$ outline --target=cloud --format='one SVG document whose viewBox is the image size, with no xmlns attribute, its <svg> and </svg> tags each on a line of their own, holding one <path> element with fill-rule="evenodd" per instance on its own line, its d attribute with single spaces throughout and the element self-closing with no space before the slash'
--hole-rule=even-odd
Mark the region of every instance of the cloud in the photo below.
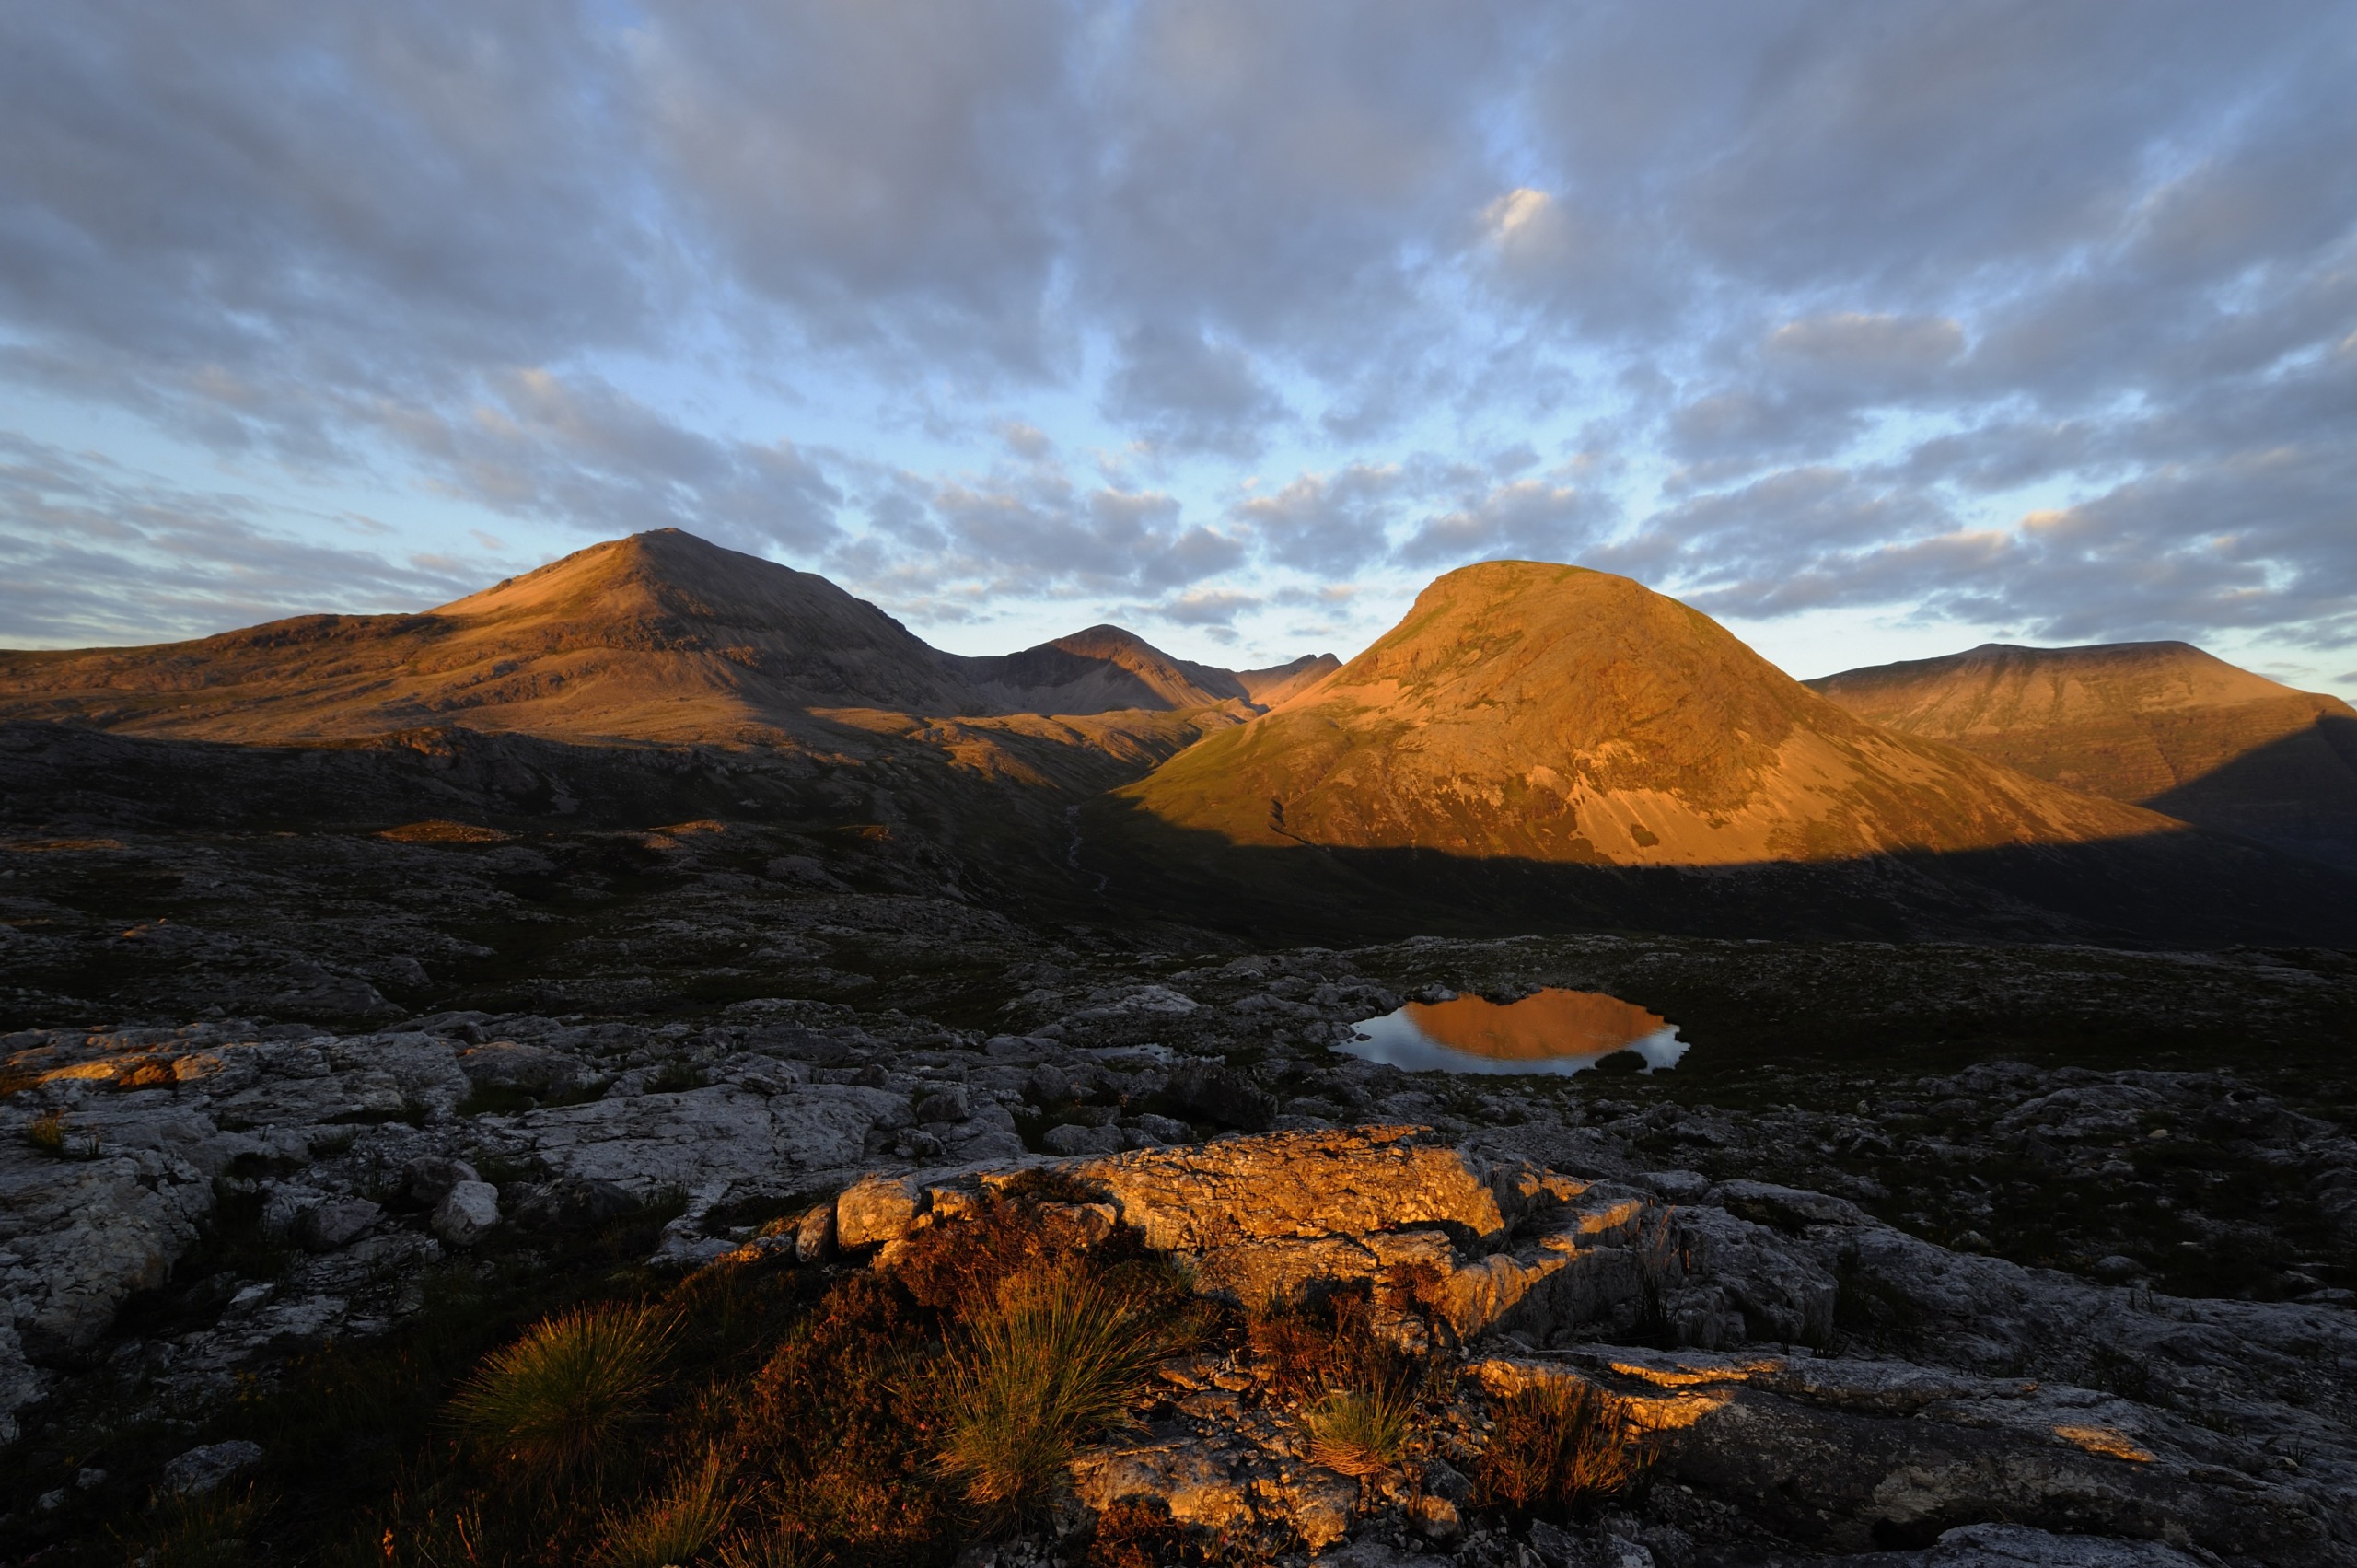
<svg viewBox="0 0 2357 1568">
<path fill-rule="evenodd" d="M 2228 10 L 2187 0 L 2109 8 L 2003 0 L 1895 15 L 1867 0 L 1690 0 L 1578 9 L 1515 1 L 1468 15 L 1402 0 L 1164 0 L 1094 12 L 1052 0 L 940 9 L 896 0 L 586 11 L 552 0 L 335 8 L 276 0 L 98 1 L 12 16 L 0 58 L 0 384 L 20 477 L 6 494 L 20 637 L 75 625 L 180 629 L 286 601 L 438 593 L 467 564 L 397 564 L 369 521 L 439 498 L 450 541 L 485 519 L 519 553 L 670 524 L 839 574 L 901 607 L 951 618 L 1005 595 L 1181 614 L 1517 553 L 1613 563 L 1728 613 L 1775 615 L 1883 606 L 2073 635 L 2193 634 L 2215 627 L 2326 646 L 2357 616 L 2347 431 L 2357 426 L 2356 14 L 2323 0 Z M 127 585 L 116 621 L 63 575 L 87 569 Z M 59 456 L 60 431 L 88 429 L 106 455 Z M 307 512 L 289 493 L 350 500 Z"/>
<path fill-rule="evenodd" d="M 382 537 L 391 531 L 360 518 L 318 516 L 307 536 L 267 526 L 263 504 L 235 492 L 192 492 L 100 458 L 0 433 L 0 637 L 19 645 L 77 645 L 144 642 L 196 635 L 335 604 L 348 610 L 410 610 L 463 597 L 493 574 L 490 563 L 416 555 L 405 561 L 337 540 L 338 536 Z"/>
</svg>

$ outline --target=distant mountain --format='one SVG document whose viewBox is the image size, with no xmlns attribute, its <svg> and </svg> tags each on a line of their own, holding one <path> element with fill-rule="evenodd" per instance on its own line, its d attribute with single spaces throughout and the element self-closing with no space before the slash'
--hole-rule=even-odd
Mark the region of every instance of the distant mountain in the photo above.
<svg viewBox="0 0 2357 1568">
<path fill-rule="evenodd" d="M 1431 584 L 1399 624 L 1360 656 L 1247 724 L 1213 732 L 1089 807 L 1080 820 L 1099 874 L 1143 903 L 1295 932 L 1512 930 L 1605 926 L 1740 935 L 2005 936 L 2029 940 L 2343 940 L 2357 933 L 2357 881 L 2131 805 L 2061 787 L 1958 748 L 1877 726 L 1785 676 L 1703 614 L 1622 577 L 1562 565 L 1505 562 L 1464 568 Z"/>
<path fill-rule="evenodd" d="M 1331 654 L 1310 656 L 1268 669 L 1236 671 L 1172 657 L 1123 628 L 1102 624 L 1010 655 L 959 660 L 963 671 L 993 699 L 1014 711 L 1079 714 L 1125 709 L 1173 711 L 1234 701 L 1263 708 L 1289 696 L 1341 664 Z"/>
<path fill-rule="evenodd" d="M 602 543 L 434 610 L 410 615 L 309 615 L 186 643 L 135 648 L 0 653 L 0 718 L 61 720 L 143 734 L 252 743 L 343 740 L 450 725 L 568 741 L 729 742 L 752 732 L 802 726 L 809 715 L 866 709 L 944 718 L 1178 711 L 1223 703 L 1246 704 L 1308 667 L 1239 673 L 1175 659 L 1120 628 L 1102 626 L 1003 658 L 962 658 L 933 648 L 883 611 L 827 581 L 668 528 Z"/>
<path fill-rule="evenodd" d="M 1205 738 L 1124 793 L 1156 819 L 1241 843 L 1433 849 L 1457 855 L 1627 865 L 1713 865 L 2111 839 L 2177 830 L 2167 818 L 2045 784 L 1954 749 L 1880 731 L 1790 679 L 1702 614 L 1625 578 L 1573 567 L 1508 562 L 1472 566 L 1436 580 L 1393 631 L 1336 673 L 1248 725 Z"/>
<path fill-rule="evenodd" d="M 2337 698 L 2282 686 L 2179 641 L 2049 648 L 1989 644 L 1957 655 L 1850 670 L 1808 683 L 1829 699 L 1886 728 L 1960 746 L 2032 775 L 2357 868 L 2357 712 Z"/>
</svg>

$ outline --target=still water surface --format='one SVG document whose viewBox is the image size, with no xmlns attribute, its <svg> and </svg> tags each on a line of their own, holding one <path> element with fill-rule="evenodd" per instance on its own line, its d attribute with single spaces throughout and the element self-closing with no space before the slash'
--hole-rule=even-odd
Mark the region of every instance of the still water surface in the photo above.
<svg viewBox="0 0 2357 1568">
<path fill-rule="evenodd" d="M 1333 1049 L 1410 1071 L 1437 1070 L 1465 1074 L 1573 1074 L 1620 1051 L 1632 1051 L 1643 1061 L 1643 1072 L 1674 1067 L 1688 1047 L 1672 1025 L 1660 1016 L 1605 993 L 1548 988 L 1515 1003 L 1501 1005 L 1469 995 L 1441 1003 L 1411 1003 L 1392 1013 L 1355 1024 L 1355 1038 L 1337 1043 Z"/>
</svg>

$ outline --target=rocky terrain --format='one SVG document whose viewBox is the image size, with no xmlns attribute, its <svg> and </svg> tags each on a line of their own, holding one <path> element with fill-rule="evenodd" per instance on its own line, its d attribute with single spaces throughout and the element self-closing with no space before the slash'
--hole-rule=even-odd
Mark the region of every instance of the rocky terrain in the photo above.
<svg viewBox="0 0 2357 1568">
<path fill-rule="evenodd" d="M 2294 691 L 2179 642 L 2047 648 L 1990 644 L 1961 654 L 1847 671 L 1808 683 L 1833 701 L 1883 727 L 1955 744 L 2025 772 L 2088 793 L 2146 806 L 2189 822 L 2242 834 L 2342 866 L 2357 866 L 2357 713 L 2333 696 Z"/>
<path fill-rule="evenodd" d="M 1147 1500 L 1180 1523 L 1278 1543 L 1494 1563 L 1639 1549 L 1669 1564 L 1757 1560 L 1759 1552 L 1930 1551 L 1924 1560 L 2357 1562 L 2350 1367 L 2357 1365 L 2357 1151 L 2347 1051 L 2357 962 L 2323 953 L 2201 958 L 1964 947 L 1923 952 L 1586 938 L 1178 956 L 1028 942 L 1011 930 L 978 940 L 957 1024 L 927 1016 L 922 978 L 878 980 L 854 1003 L 767 995 L 648 1018 L 451 1010 L 361 1028 L 242 1018 L 8 1036 L 0 1120 L 0 1275 L 14 1329 L 0 1343 L 0 1386 L 17 1461 L 3 1551 L 75 1538 L 190 1454 L 242 1441 L 241 1401 L 322 1346 L 405 1333 L 454 1288 L 519 1302 L 568 1271 L 610 1268 L 853 1267 L 917 1225 L 952 1220 L 978 1179 L 1051 1161 L 1104 1192 L 1106 1219 L 1190 1256 L 1201 1288 L 1246 1301 L 1431 1270 L 1432 1326 L 1463 1390 L 1424 1458 L 1359 1488 L 1304 1472 L 1285 1409 L 1257 1395 L 1249 1365 L 1175 1365 L 1149 1424 L 1076 1462 L 1073 1493 L 1084 1513 Z M 1353 1021 L 1460 986 L 1506 1000 L 1541 983 L 1608 988 L 1666 1009 L 1696 1043 L 1680 1073 L 1469 1080 L 1402 1074 L 1330 1050 Z M 1593 1384 L 1661 1444 L 1655 1482 L 1620 1511 L 1556 1537 L 1448 1495 L 1490 1400 L 1549 1378 Z M 2026 1529 L 2142 1543 L 2112 1557 L 2039 1558 Z M 618 1231 L 635 1237 L 628 1260 L 584 1246 Z M 264 1444 L 240 1460 L 265 1477 L 287 1461 Z M 2020 1526 L 1979 1546 L 1944 1531 Z M 856 895 L 802 895 L 840 917 Z"/>
<path fill-rule="evenodd" d="M 167 649 L 8 656 L 0 796 L 0 1562 L 554 1561 L 1120 1565 L 1260 1562 L 1665 1568 L 1845 1558 L 1877 1566 L 2356 1562 L 2357 977 L 2337 874 L 1870 726 L 1764 667 L 1706 619 L 1614 577 L 1511 565 L 1462 574 L 1362 660 L 1237 672 L 1183 663 L 1109 627 L 997 660 L 950 660 L 816 577 L 737 573 L 684 535 L 598 548 L 422 618 L 319 618 Z M 600 1311 L 680 1326 L 661 1409 L 569 1516 L 510 1512 L 506 1549 L 482 1547 L 511 1478 L 452 1425 L 502 1349 Z M 1046 1500 L 993 1509 L 927 1446 L 961 1347 L 1046 1288 L 1121 1305 L 1153 1365 L 1055 1458 Z M 1670 1073 L 1625 1051 L 1573 1076 L 1410 1074 L 1337 1049 L 1404 1002 L 1517 1001 L 1547 987 L 1603 993 L 1670 1020 L 1689 1046 Z M 711 1527 L 691 1545 L 633 1556 L 614 1545 L 636 1487 L 658 1514 L 698 1462 Z M 1590 1481 L 1551 1493 L 1506 1461 L 1576 1415 Z M 1328 1427 L 1380 1393 L 1388 1437 L 1338 1446 Z M 1548 825 L 1596 853 L 1545 861 Z M 1724 828 L 1757 863 L 1703 853 Z"/>
</svg>

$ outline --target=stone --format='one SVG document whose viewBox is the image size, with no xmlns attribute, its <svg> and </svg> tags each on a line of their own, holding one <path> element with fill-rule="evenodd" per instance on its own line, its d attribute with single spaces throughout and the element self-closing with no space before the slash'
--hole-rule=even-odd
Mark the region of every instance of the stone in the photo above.
<svg viewBox="0 0 2357 1568">
<path fill-rule="evenodd" d="M 794 1230 L 795 1257 L 798 1261 L 807 1264 L 821 1262 L 833 1256 L 837 1244 L 836 1206 L 830 1202 L 813 1206 L 800 1217 Z"/>
<path fill-rule="evenodd" d="M 512 1088 L 543 1097 L 573 1086 L 585 1073 L 585 1065 L 577 1057 L 540 1045 L 496 1040 L 470 1048 L 458 1055 L 458 1065 L 475 1086 Z"/>
<path fill-rule="evenodd" d="M 1117 1153 L 1128 1145 L 1121 1128 L 1110 1125 L 1094 1127 L 1068 1122 L 1049 1129 L 1040 1138 L 1040 1144 L 1051 1153 L 1068 1156 Z"/>
<path fill-rule="evenodd" d="M 900 1239 L 912 1232 L 919 1211 L 919 1188 L 915 1178 L 871 1176 L 855 1182 L 838 1195 L 834 1207 L 836 1242 L 844 1249 L 853 1251 Z"/>
<path fill-rule="evenodd" d="M 520 1184 L 511 1191 L 514 1222 L 523 1228 L 571 1233 L 591 1230 L 633 1212 L 642 1205 L 638 1194 L 620 1183 L 589 1178 L 566 1177 L 544 1183 Z"/>
<path fill-rule="evenodd" d="M 168 1495 L 201 1496 L 211 1493 L 233 1477 L 260 1464 L 265 1454 L 259 1445 L 244 1440 L 231 1440 L 203 1446 L 184 1452 L 163 1466 L 158 1489 Z"/>
<path fill-rule="evenodd" d="M 1025 1094 L 1036 1104 L 1048 1107 L 1059 1104 L 1073 1098 L 1074 1086 L 1070 1078 L 1061 1067 L 1051 1063 L 1042 1063 L 1032 1068 L 1024 1082 Z"/>
<path fill-rule="evenodd" d="M 457 1184 L 480 1180 L 476 1168 L 466 1160 L 439 1156 L 424 1156 L 407 1161 L 402 1169 L 402 1189 L 412 1201 L 430 1209 L 440 1204 Z"/>
<path fill-rule="evenodd" d="M 929 1124 L 961 1122 L 967 1121 L 971 1114 L 967 1090 L 962 1085 L 944 1085 L 920 1095 L 912 1103 L 912 1113 L 919 1123 Z"/>
<path fill-rule="evenodd" d="M 465 1248 L 474 1246 L 501 1221 L 496 1186 L 475 1179 L 455 1182 L 437 1205 L 430 1222 L 435 1234 L 453 1247 Z"/>
<path fill-rule="evenodd" d="M 1196 1141 L 1196 1134 L 1189 1124 L 1172 1118 L 1153 1113 L 1144 1113 L 1133 1119 L 1136 1128 L 1164 1144 L 1188 1144 Z"/>
<path fill-rule="evenodd" d="M 296 1214 L 288 1227 L 289 1237 L 308 1251 L 321 1253 L 332 1251 L 350 1244 L 375 1225 L 382 1213 L 381 1205 L 364 1198 L 337 1198 L 319 1202 Z"/>
<path fill-rule="evenodd" d="M 1417 1141 L 1418 1129 L 1391 1127 L 1273 1134 L 1166 1149 L 1144 1150 L 1076 1165 L 1073 1173 L 1107 1189 L 1127 1223 L 1145 1232 L 1147 1245 L 1158 1250 L 1197 1250 L 1235 1242 L 1335 1236 L 1351 1237 L 1431 1225 L 1457 1227 L 1471 1240 L 1502 1238 L 1508 1222 L 1492 1183 L 1492 1168 L 1454 1148 Z"/>
<path fill-rule="evenodd" d="M 1277 1098 L 1224 1064 L 1190 1060 L 1172 1074 L 1166 1090 L 1172 1103 L 1202 1120 L 1247 1132 L 1269 1132 L 1279 1110 Z"/>
</svg>

